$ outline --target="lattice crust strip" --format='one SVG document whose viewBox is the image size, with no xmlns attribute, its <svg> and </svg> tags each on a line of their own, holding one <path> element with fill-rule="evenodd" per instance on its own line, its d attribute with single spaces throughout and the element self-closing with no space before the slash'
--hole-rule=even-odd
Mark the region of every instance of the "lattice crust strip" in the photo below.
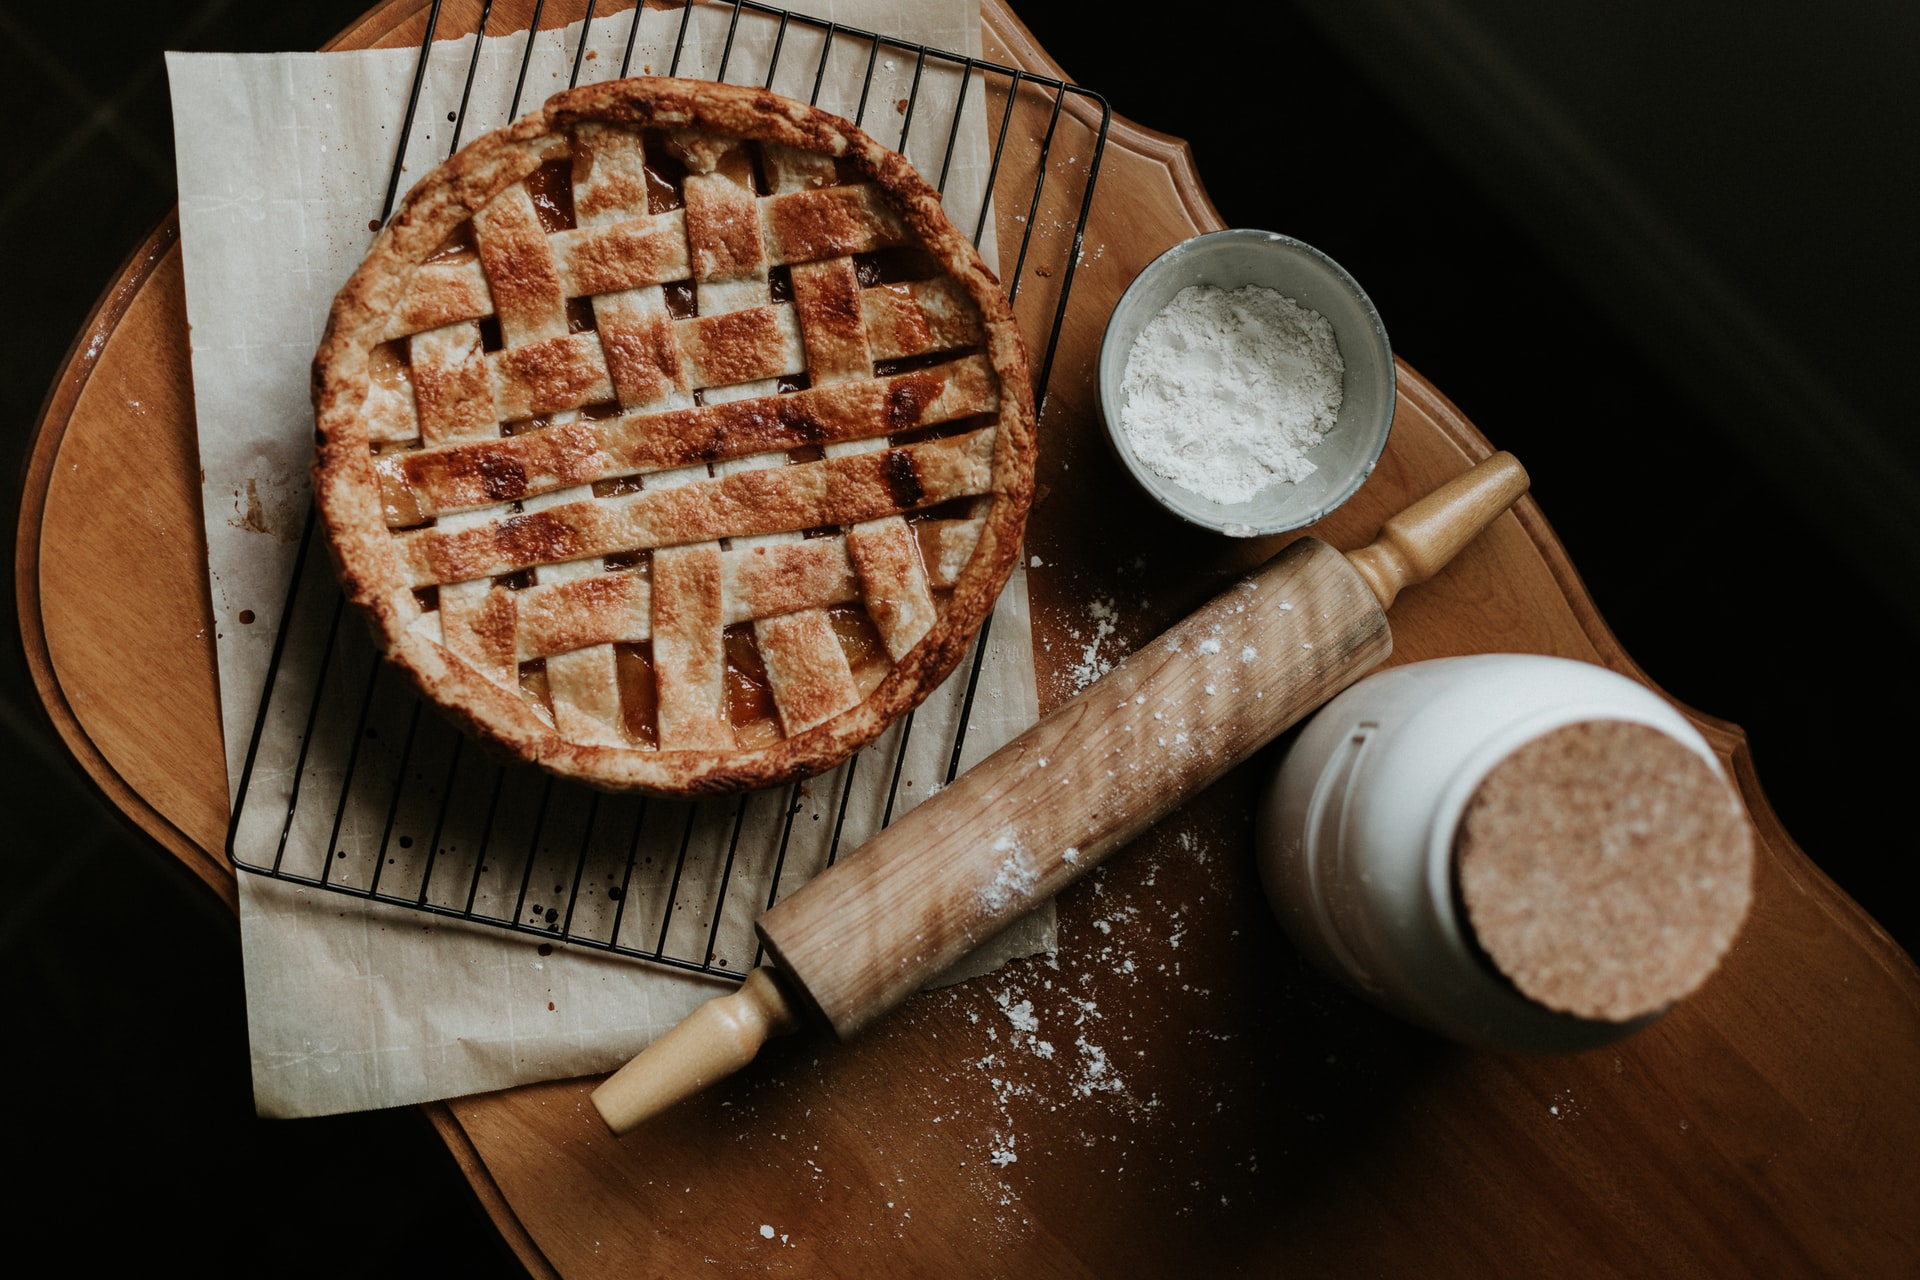
<svg viewBox="0 0 1920 1280">
<path fill-rule="evenodd" d="M 639 112 L 620 102 L 611 119 L 571 119 L 548 131 L 520 130 L 512 180 L 479 198 L 455 185 L 471 214 L 387 287 L 369 335 L 359 412 L 395 580 L 414 596 L 402 632 L 432 642 L 512 695 L 568 743 L 640 751 L 726 752 L 760 748 L 817 727 L 857 706 L 939 626 L 977 548 L 1006 540 L 988 527 L 995 502 L 1030 490 L 1031 397 L 1011 316 L 982 317 L 984 267 L 956 279 L 950 241 L 931 254 L 917 234 L 939 215 L 900 201 L 905 164 L 843 124 L 846 155 L 787 145 L 782 121 L 754 138 L 687 126 L 701 111 Z M 1007 482 L 1008 422 L 1024 445 L 1025 487 Z M 1009 351 L 1018 358 L 1019 394 L 1007 402 Z"/>
</svg>

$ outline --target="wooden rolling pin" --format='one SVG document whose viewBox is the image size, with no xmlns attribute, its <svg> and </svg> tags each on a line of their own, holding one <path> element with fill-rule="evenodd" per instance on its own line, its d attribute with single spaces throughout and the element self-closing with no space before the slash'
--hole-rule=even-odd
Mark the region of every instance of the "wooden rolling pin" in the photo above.
<svg viewBox="0 0 1920 1280">
<path fill-rule="evenodd" d="M 1308 536 L 1242 580 L 767 912 L 756 927 L 775 966 L 756 969 L 737 992 L 708 1002 L 599 1086 L 591 1098 L 610 1129 L 620 1134 L 750 1061 L 769 1036 L 796 1030 L 812 1015 L 842 1038 L 854 1035 L 1014 921 L 1091 869 L 1390 655 L 1392 643 L 1385 612 L 1403 587 L 1426 581 L 1527 489 L 1527 474 L 1511 454 L 1497 453 L 1391 519 L 1372 545 L 1348 555 Z"/>
</svg>

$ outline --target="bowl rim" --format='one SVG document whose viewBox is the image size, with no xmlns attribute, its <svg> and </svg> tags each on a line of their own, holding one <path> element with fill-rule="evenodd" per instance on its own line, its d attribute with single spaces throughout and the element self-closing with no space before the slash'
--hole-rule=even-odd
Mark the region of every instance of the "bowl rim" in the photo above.
<svg viewBox="0 0 1920 1280">
<path fill-rule="evenodd" d="M 1321 521 L 1349 500 L 1370 477 L 1389 439 L 1399 396 L 1391 341 L 1375 304 L 1353 274 L 1319 247 L 1283 233 L 1248 227 L 1232 227 L 1197 233 L 1167 247 L 1142 267 L 1118 297 L 1104 325 L 1095 370 L 1096 401 L 1108 445 L 1138 487 L 1164 510 L 1191 525 L 1234 537 L 1269 536 L 1302 528 Z M 1231 240 L 1250 240 L 1279 247 L 1308 259 L 1327 271 L 1357 302 L 1367 321 L 1367 329 L 1378 345 L 1386 375 L 1382 420 L 1371 450 L 1343 489 L 1309 510 L 1276 522 L 1258 525 L 1209 518 L 1178 506 L 1167 491 L 1175 486 L 1143 465 L 1124 439 L 1116 413 L 1110 412 L 1107 373 L 1116 322 L 1155 276 L 1164 274 L 1175 262 L 1199 251 L 1199 245 Z M 1124 374 L 1124 354 L 1115 353 L 1115 386 Z"/>
</svg>

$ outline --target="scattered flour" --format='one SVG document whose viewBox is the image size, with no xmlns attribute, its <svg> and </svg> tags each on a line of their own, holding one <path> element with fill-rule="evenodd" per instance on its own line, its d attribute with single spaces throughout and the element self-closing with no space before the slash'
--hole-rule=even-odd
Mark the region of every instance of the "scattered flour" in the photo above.
<svg viewBox="0 0 1920 1280">
<path fill-rule="evenodd" d="M 1069 669 L 1069 679 L 1075 692 L 1082 690 L 1112 669 L 1113 661 L 1101 652 L 1103 644 L 1115 634 L 1119 616 L 1116 604 L 1112 599 L 1099 599 L 1089 604 L 1087 612 L 1094 625 L 1094 634 L 1082 650 L 1080 660 Z"/>
<path fill-rule="evenodd" d="M 1342 397 L 1344 363 L 1327 319 L 1273 290 L 1252 285 L 1232 290 L 1203 284 L 1182 290 L 1143 328 L 1130 351 L 1123 380 L 1122 430 L 1141 464 L 1183 488 L 1223 503 L 1244 502 L 1274 483 L 1300 481 L 1317 469 L 1306 454 L 1334 425 Z"/>
<path fill-rule="evenodd" d="M 1072 1086 L 1075 1092 L 1083 1096 L 1090 1096 L 1096 1092 L 1122 1092 L 1126 1087 L 1118 1075 L 1112 1071 L 1105 1051 L 1082 1036 L 1075 1041 L 1081 1055 L 1081 1073 Z"/>
<path fill-rule="evenodd" d="M 997 995 L 997 1002 L 1014 1029 L 1019 1032 L 1031 1033 L 1037 1031 L 1039 1025 L 1033 1009 L 1032 1000 L 1022 1000 L 1016 1004 L 1011 1004 L 1011 994 L 1004 990 Z"/>
<path fill-rule="evenodd" d="M 1155 1075 L 1144 1063 L 1153 1050 L 1128 991 L 1177 987 L 1182 1000 L 1206 1001 L 1213 993 L 1188 970 L 1197 906 L 1221 891 L 1230 868 L 1203 827 L 1165 824 L 1132 855 L 1133 874 L 1110 883 L 1107 868 L 1093 867 L 1086 882 L 1089 935 L 1079 945 L 997 974 L 985 989 L 963 985 L 949 989 L 985 1051 L 964 1054 L 953 1068 L 976 1083 L 977 1090 L 935 1089 L 944 1113 L 930 1116 L 932 1126 L 957 1120 L 977 1126 L 960 1155 L 965 1178 L 991 1207 L 974 1220 L 1012 1235 L 1032 1229 L 1021 1203 L 1030 1184 L 1058 1173 L 1059 1143 L 1113 1153 L 1099 1168 L 1101 1176 L 1126 1176 L 1180 1200 L 1173 1212 L 1186 1217 L 1206 1205 L 1238 1203 L 1237 1183 L 1212 1179 L 1175 1185 L 1146 1165 L 1136 1172 L 1131 1152 L 1189 1138 L 1167 1126 L 1169 1118 L 1209 1133 L 1216 1121 L 1142 1086 Z M 1034 870 L 1027 848 L 1012 828 L 1001 828 L 991 843 L 1009 885 Z M 1235 1034 L 1202 1024 L 1187 1029 L 1194 1040 L 1232 1041 Z M 1233 1178 L 1258 1172 L 1252 1154 L 1232 1165 Z M 1155 889 L 1168 870 L 1183 873 L 1168 889 Z M 1095 994 L 1122 997 L 1104 1010 Z M 1200 891 L 1194 902 L 1170 895 L 1191 889 Z M 1044 1140 L 1027 1126 L 1046 1118 Z M 1151 954 L 1137 949 L 1150 938 L 1158 939 Z"/>
</svg>

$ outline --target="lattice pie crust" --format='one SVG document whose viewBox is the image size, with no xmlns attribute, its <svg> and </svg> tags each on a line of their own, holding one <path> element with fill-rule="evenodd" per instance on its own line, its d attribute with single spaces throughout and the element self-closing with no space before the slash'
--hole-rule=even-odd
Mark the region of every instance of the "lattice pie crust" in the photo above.
<svg viewBox="0 0 1920 1280">
<path fill-rule="evenodd" d="M 1012 570 L 1033 486 L 1034 415 L 1028 363 L 1003 290 L 910 164 L 840 118 L 767 92 L 694 81 L 640 78 L 570 90 L 511 127 L 474 141 L 415 187 L 336 300 L 314 367 L 317 504 L 349 598 L 370 617 L 379 645 L 431 697 L 496 748 L 603 787 L 692 794 L 767 785 L 822 770 L 871 740 L 953 670 Z"/>
</svg>

